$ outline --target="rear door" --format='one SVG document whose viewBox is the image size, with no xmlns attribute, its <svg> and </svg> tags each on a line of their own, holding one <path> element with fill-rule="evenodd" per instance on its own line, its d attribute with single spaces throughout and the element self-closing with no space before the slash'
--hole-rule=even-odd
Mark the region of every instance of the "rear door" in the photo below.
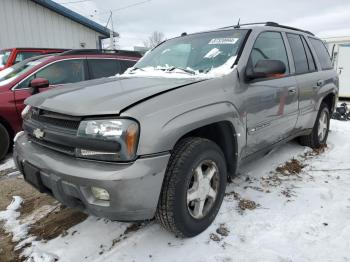
<svg viewBox="0 0 350 262">
<path fill-rule="evenodd" d="M 255 42 L 248 61 L 247 70 L 252 67 L 260 60 L 268 59 L 279 60 L 283 62 L 287 69 L 284 75 L 266 78 L 261 78 L 247 83 L 247 99 L 246 103 L 247 113 L 247 155 L 265 148 L 286 138 L 294 128 L 297 120 L 298 106 L 297 88 L 295 78 L 290 72 L 290 67 L 284 39 L 281 32 L 269 31 L 260 33 Z"/>
<path fill-rule="evenodd" d="M 298 85 L 299 93 L 299 110 L 300 114 L 296 128 L 304 128 L 306 123 L 311 123 L 313 126 L 313 113 L 315 112 L 316 98 L 316 94 L 319 87 L 319 82 L 318 84 L 319 77 L 314 57 L 312 53 L 309 45 L 305 39 L 303 35 L 291 33 L 287 33 L 287 37 L 289 45 L 291 49 L 294 63 L 295 77 Z"/>
<path fill-rule="evenodd" d="M 87 70 L 85 64 L 85 59 L 80 58 L 78 59 L 69 59 L 65 60 L 57 61 L 47 65 L 33 73 L 19 83 L 15 88 L 15 100 L 18 113 L 20 114 L 24 108 L 24 100 L 31 95 L 29 88 L 30 81 L 36 78 L 44 78 L 48 80 L 50 84 L 49 88 L 45 89 L 41 89 L 40 91 L 44 91 L 48 89 L 64 85 L 65 84 L 80 82 L 86 80 L 87 80 Z"/>
</svg>

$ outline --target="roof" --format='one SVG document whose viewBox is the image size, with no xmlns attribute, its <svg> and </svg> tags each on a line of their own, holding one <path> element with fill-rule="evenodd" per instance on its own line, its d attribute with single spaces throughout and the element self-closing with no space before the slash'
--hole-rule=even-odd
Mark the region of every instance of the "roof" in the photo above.
<svg viewBox="0 0 350 262">
<path fill-rule="evenodd" d="M 331 44 L 339 44 L 350 43 L 350 36 L 340 36 L 336 37 L 329 37 L 323 38 L 321 39 L 328 43 Z"/>
<path fill-rule="evenodd" d="M 110 36 L 110 31 L 108 28 L 101 25 L 77 13 L 53 1 L 49 0 L 30 0 L 61 15 L 72 20 L 85 26 L 103 35 L 107 38 Z M 115 32 L 114 31 L 114 36 L 119 36 L 119 34 Z"/>
</svg>

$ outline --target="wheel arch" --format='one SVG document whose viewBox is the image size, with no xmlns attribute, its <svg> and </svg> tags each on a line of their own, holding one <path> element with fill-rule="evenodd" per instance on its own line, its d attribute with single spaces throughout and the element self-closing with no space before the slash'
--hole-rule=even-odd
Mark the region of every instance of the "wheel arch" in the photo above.
<svg viewBox="0 0 350 262">
<path fill-rule="evenodd" d="M 212 141 L 218 145 L 221 149 L 224 154 L 226 162 L 228 172 L 229 176 L 233 176 L 236 172 L 238 164 L 238 147 L 237 134 L 235 128 L 231 122 L 226 120 L 227 121 L 223 121 L 217 122 L 196 128 L 196 129 L 192 130 L 180 137 L 176 143 L 185 138 L 190 137 L 199 137 L 208 139 Z"/>
<path fill-rule="evenodd" d="M 332 92 L 330 93 L 329 93 L 325 96 L 323 98 L 319 106 L 320 109 L 321 103 L 323 103 L 327 104 L 327 105 L 331 114 L 334 112 L 336 105 L 336 94 Z"/>
</svg>

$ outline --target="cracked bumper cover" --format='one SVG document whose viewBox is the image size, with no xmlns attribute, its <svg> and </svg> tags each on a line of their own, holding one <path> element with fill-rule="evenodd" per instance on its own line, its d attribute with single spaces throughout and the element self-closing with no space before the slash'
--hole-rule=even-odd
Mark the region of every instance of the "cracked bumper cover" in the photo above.
<svg viewBox="0 0 350 262">
<path fill-rule="evenodd" d="M 34 168 L 37 172 L 35 173 L 36 177 L 42 186 L 38 189 L 53 195 L 58 200 L 65 205 L 71 207 L 80 209 L 89 214 L 114 220 L 125 221 L 133 221 L 149 219 L 153 218 L 156 210 L 166 167 L 170 156 L 169 154 L 153 157 L 137 159 L 134 163 L 126 164 L 121 164 L 101 162 L 78 159 L 52 151 L 28 141 L 27 136 L 24 134 L 17 138 L 15 143 L 14 158 L 16 164 L 20 171 L 26 176 L 24 166 Z M 102 188 L 108 191 L 110 197 L 110 201 L 97 200 L 93 195 L 91 191 L 91 186 Z"/>
</svg>

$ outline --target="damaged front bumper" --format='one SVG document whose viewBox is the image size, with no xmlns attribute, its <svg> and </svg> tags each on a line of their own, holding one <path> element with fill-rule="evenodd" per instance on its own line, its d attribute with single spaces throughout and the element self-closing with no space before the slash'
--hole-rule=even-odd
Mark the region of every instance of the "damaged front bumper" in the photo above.
<svg viewBox="0 0 350 262">
<path fill-rule="evenodd" d="M 108 218 L 112 220 L 125 221 L 133 221 L 149 219 L 153 218 L 156 210 L 166 168 L 170 155 L 166 154 L 153 157 L 141 158 L 132 163 L 126 164 L 120 164 L 104 162 L 90 161 L 74 158 L 51 150 L 30 142 L 25 134 L 21 134 L 15 141 L 14 159 L 18 168 L 23 174 L 27 182 L 28 182 L 42 192 L 49 193 L 62 203 L 67 206 L 80 209 L 87 213 L 100 217 Z M 105 200 L 97 199 L 92 189 L 93 187 L 103 189 L 107 191 L 109 195 L 109 200 Z"/>
</svg>

